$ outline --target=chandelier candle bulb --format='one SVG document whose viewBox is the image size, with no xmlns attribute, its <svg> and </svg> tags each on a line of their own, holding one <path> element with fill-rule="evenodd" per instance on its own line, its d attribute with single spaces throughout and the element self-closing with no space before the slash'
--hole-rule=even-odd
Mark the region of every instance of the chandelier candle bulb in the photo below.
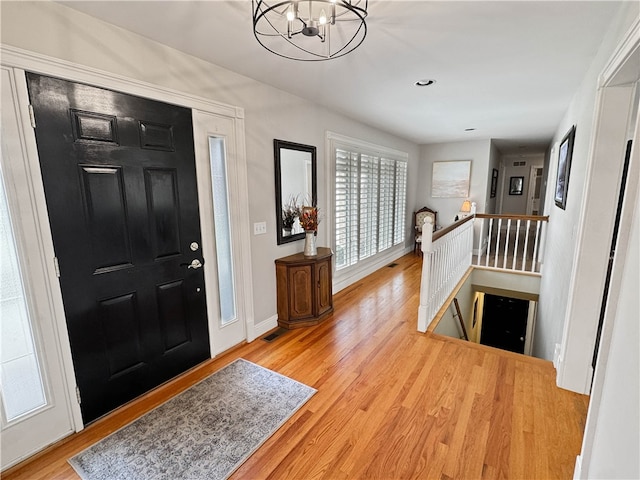
<svg viewBox="0 0 640 480">
<path fill-rule="evenodd" d="M 301 2 L 294 0 L 283 1 L 273 0 L 252 0 L 253 24 L 254 36 L 263 47 L 273 53 L 285 58 L 303 61 L 322 61 L 340 57 L 351 52 L 361 45 L 367 35 L 367 26 L 365 20 L 367 16 L 368 0 L 310 0 Z M 338 31 L 333 33 L 334 41 L 330 41 L 332 28 Z"/>
</svg>

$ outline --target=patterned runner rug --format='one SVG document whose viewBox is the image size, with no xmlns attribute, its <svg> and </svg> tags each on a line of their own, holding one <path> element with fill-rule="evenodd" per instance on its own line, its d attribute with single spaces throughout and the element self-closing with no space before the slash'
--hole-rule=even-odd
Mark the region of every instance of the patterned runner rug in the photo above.
<svg viewBox="0 0 640 480">
<path fill-rule="evenodd" d="M 316 390 L 282 375 L 242 359 L 238 359 L 177 396 L 70 459 L 70 463 L 83 480 L 95 480 L 224 479 L 229 477 L 246 459 L 315 394 Z"/>
</svg>

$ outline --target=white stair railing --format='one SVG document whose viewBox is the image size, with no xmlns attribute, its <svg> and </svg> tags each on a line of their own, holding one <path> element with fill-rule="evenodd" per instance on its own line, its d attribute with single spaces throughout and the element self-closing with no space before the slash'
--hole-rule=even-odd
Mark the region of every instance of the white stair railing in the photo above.
<svg viewBox="0 0 640 480">
<path fill-rule="evenodd" d="M 496 269 L 539 274 L 541 265 L 548 216 L 499 215 L 477 214 L 476 216 L 480 232 L 477 244 L 477 253 L 475 257 L 474 266 Z"/>
<path fill-rule="evenodd" d="M 420 295 L 420 304 L 418 314 L 418 331 L 426 332 L 429 325 L 465 273 L 471 265 L 473 244 L 473 216 L 469 216 L 434 234 L 433 229 L 432 219 L 428 216 L 423 227 L 422 243 L 423 261 Z"/>
</svg>

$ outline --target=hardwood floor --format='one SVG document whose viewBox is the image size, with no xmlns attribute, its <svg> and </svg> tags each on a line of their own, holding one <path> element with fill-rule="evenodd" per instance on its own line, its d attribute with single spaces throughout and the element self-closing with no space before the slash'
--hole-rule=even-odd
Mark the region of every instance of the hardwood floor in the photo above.
<svg viewBox="0 0 640 480">
<path fill-rule="evenodd" d="M 530 479 L 571 478 L 581 442 L 589 398 L 556 388 L 552 363 L 429 333 L 421 334 L 416 331 L 421 259 L 410 254 L 398 260 L 396 266 L 383 269 L 334 296 L 334 311 L 321 325 L 289 331 L 269 344 L 259 339 L 208 362 L 100 420 L 29 461 L 4 473 L 3 479 L 78 479 L 66 459 L 240 356 L 316 388 L 319 392 L 237 470 L 231 479 L 317 479 L 371 478 L 388 479 L 413 478 L 464 479 L 497 478 Z"/>
</svg>

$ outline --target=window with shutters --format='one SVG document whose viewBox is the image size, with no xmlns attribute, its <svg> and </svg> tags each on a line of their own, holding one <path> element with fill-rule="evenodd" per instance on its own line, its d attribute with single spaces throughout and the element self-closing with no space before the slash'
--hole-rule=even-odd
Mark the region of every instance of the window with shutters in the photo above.
<svg viewBox="0 0 640 480">
<path fill-rule="evenodd" d="M 336 142 L 332 147 L 335 163 L 335 208 L 334 213 L 335 257 L 336 270 L 344 269 L 395 246 L 405 242 L 407 163 L 406 158 L 395 158 L 391 155 L 367 150 L 360 145 L 348 145 Z"/>
</svg>

